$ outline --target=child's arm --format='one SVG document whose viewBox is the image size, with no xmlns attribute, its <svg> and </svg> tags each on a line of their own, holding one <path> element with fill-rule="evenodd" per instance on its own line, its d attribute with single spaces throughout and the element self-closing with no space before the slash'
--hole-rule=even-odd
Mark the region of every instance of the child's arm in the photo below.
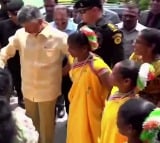
<svg viewBox="0 0 160 143">
<path fill-rule="evenodd" d="M 102 84 L 102 85 L 106 86 L 108 90 L 111 90 L 112 88 L 112 86 L 109 78 L 110 72 L 106 70 L 106 72 L 104 72 L 104 73 L 99 75 L 99 78 Z"/>
<path fill-rule="evenodd" d="M 99 78 L 103 86 L 105 86 L 109 92 L 107 96 L 107 100 L 109 98 L 113 85 L 112 87 L 111 83 L 109 79 L 110 73 L 111 72 L 107 71 L 106 72 L 100 75 L 99 74 Z"/>
</svg>

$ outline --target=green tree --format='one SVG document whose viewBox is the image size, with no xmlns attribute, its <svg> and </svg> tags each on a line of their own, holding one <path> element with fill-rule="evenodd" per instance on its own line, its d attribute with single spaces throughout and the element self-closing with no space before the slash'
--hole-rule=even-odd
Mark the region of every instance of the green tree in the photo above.
<svg viewBox="0 0 160 143">
<path fill-rule="evenodd" d="M 120 0 L 120 2 L 128 3 L 131 2 L 138 4 L 139 0 Z"/>
<path fill-rule="evenodd" d="M 148 0 L 140 0 L 138 5 L 139 5 L 140 10 L 145 10 L 149 8 L 150 1 Z"/>
<path fill-rule="evenodd" d="M 149 8 L 150 0 L 120 0 L 120 1 L 125 3 L 129 3 L 133 2 L 134 3 L 138 5 L 136 6 L 138 6 L 140 10 L 145 10 Z"/>
<path fill-rule="evenodd" d="M 118 3 L 120 1 L 118 0 L 109 0 L 106 2 L 111 3 Z"/>
</svg>

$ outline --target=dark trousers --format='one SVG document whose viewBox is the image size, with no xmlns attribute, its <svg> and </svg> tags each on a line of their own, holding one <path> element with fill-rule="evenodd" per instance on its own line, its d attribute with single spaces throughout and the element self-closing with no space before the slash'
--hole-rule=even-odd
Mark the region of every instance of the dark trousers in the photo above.
<svg viewBox="0 0 160 143">
<path fill-rule="evenodd" d="M 23 101 L 23 95 L 21 89 L 21 77 L 19 72 L 15 72 L 11 71 L 11 73 L 13 81 L 13 85 L 17 93 L 18 99 L 18 101 Z"/>
<path fill-rule="evenodd" d="M 68 98 L 68 94 L 70 89 L 72 85 L 72 83 L 70 79 L 69 75 L 67 75 L 63 77 L 62 84 L 62 92 L 64 96 L 66 111 L 68 114 L 69 112 L 69 103 L 70 105 Z"/>
<path fill-rule="evenodd" d="M 12 58 L 8 60 L 8 64 L 7 67 L 9 70 L 12 76 L 13 86 L 13 90 L 15 89 L 17 93 L 18 99 L 19 102 L 23 101 L 23 95 L 21 89 L 21 74 L 20 59 L 19 54 L 20 53 L 16 52 L 15 56 Z"/>
<path fill-rule="evenodd" d="M 66 108 L 66 112 L 69 113 L 69 105 L 68 94 L 71 87 L 72 83 L 70 79 L 69 75 L 67 75 L 63 77 L 62 82 L 62 95 L 58 97 L 56 105 L 57 108 L 63 108 L 65 105 Z M 64 103 L 65 101 L 65 104 Z"/>
</svg>

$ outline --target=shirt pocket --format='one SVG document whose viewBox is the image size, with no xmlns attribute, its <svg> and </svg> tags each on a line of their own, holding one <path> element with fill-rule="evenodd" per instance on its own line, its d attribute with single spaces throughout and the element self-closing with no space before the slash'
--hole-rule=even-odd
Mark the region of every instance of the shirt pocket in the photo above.
<svg viewBox="0 0 160 143">
<path fill-rule="evenodd" d="M 49 46 L 45 46 L 42 51 L 41 53 L 40 51 L 40 57 L 43 63 L 44 61 L 44 63 L 57 62 L 60 58 L 60 50 L 57 46 L 53 44 L 54 45 Z"/>
</svg>

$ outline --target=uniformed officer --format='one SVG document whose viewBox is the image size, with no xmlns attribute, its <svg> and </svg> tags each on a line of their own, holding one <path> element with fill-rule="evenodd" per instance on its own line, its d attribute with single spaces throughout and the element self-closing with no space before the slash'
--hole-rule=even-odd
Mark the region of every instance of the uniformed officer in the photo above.
<svg viewBox="0 0 160 143">
<path fill-rule="evenodd" d="M 123 60 L 124 55 L 123 51 L 122 40 L 123 36 L 121 31 L 113 24 L 107 21 L 103 15 L 103 8 L 101 0 L 79 0 L 75 3 L 74 8 L 79 12 L 80 12 L 82 19 L 83 22 L 79 24 L 78 28 L 80 28 L 82 26 L 87 24 L 90 27 L 95 30 L 99 38 L 100 47 L 94 52 L 97 54 L 102 57 L 105 62 L 110 66 L 112 67 L 114 64 L 122 60 Z"/>
</svg>

